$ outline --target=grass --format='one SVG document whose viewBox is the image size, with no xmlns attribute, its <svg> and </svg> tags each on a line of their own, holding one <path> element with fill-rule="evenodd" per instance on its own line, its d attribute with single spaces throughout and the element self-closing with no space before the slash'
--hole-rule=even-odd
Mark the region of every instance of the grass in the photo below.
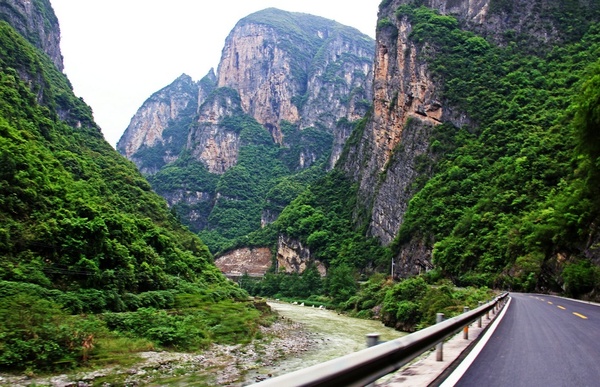
<svg viewBox="0 0 600 387">
<path fill-rule="evenodd" d="M 156 346 L 152 341 L 145 339 L 118 337 L 107 337 L 99 340 L 88 364 L 93 368 L 111 365 L 117 365 L 125 367 L 135 364 L 142 359 L 136 353 L 156 350 Z"/>
</svg>

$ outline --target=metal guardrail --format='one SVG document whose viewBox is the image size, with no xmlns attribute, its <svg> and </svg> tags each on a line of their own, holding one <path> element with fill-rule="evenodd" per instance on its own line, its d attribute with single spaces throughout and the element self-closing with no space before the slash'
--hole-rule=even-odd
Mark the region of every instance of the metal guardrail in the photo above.
<svg viewBox="0 0 600 387">
<path fill-rule="evenodd" d="M 471 311 L 467 312 L 406 336 L 390 341 L 338 358 L 287 374 L 259 382 L 255 386 L 265 387 L 298 386 L 364 386 L 388 374 L 397 370 L 421 354 L 431 349 L 437 344 L 496 307 L 505 299 L 508 293 L 504 293 L 493 300 Z"/>
</svg>

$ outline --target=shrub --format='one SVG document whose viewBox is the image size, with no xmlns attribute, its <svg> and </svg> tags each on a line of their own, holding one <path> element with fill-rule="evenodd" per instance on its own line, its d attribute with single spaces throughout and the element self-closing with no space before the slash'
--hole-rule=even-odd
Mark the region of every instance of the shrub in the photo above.
<svg viewBox="0 0 600 387">
<path fill-rule="evenodd" d="M 593 290 L 594 288 L 598 286 L 600 278 L 600 271 L 598 267 L 593 265 L 589 260 L 582 260 L 577 262 L 566 265 L 562 273 L 564 281 L 564 289 L 569 296 L 578 297 Z"/>
<path fill-rule="evenodd" d="M 69 316 L 56 304 L 27 294 L 18 295 L 0 298 L 0 369 L 24 369 L 50 371 L 72 367 L 87 360 L 94 348 L 94 343 L 97 335 L 105 330 L 102 323 L 95 319 L 80 319 Z"/>
</svg>

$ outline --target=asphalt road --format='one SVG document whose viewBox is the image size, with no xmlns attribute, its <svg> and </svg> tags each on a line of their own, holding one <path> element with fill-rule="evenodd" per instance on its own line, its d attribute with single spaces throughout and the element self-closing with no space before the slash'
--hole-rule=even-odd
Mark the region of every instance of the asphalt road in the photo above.
<svg viewBox="0 0 600 387">
<path fill-rule="evenodd" d="M 512 387 L 521 386 L 567 386 L 572 387 L 587 386 L 600 387 L 600 306 L 593 305 L 545 295 L 510 293 L 511 301 L 504 317 L 484 348 L 455 386 L 508 386 Z"/>
</svg>

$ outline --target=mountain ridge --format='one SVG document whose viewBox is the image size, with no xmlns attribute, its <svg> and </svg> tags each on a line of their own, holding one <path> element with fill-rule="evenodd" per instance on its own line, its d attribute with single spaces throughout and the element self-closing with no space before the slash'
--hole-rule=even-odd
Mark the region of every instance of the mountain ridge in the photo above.
<svg viewBox="0 0 600 387">
<path fill-rule="evenodd" d="M 273 206 L 267 195 L 284 175 L 293 175 L 313 166 L 323 170 L 333 167 L 350 132 L 348 123 L 362 117 L 369 107 L 374 40 L 355 29 L 321 17 L 272 9 L 267 9 L 242 18 L 227 37 L 216 73 L 216 83 L 207 77 L 202 80 L 208 86 L 197 100 L 197 117 L 191 115 L 158 120 L 151 118 L 170 110 L 177 91 L 173 84 L 163 89 L 165 95 L 160 106 L 148 109 L 152 96 L 139 110 L 119 142 L 117 149 L 137 164 L 140 169 L 149 176 L 154 188 L 163 195 L 194 231 L 214 230 L 219 222 L 214 213 L 228 200 L 228 207 L 235 198 L 226 196 L 218 187 L 223 183 L 204 185 L 214 191 L 195 191 L 177 184 L 162 171 L 172 173 L 180 165 L 177 175 L 188 182 L 195 177 L 186 173 L 187 168 L 198 173 L 198 165 L 192 167 L 191 163 L 202 164 L 206 171 L 200 173 L 198 179 L 227 180 L 232 168 L 248 168 L 248 158 L 260 157 L 250 147 L 262 147 L 275 159 L 263 163 L 273 163 L 275 180 L 261 172 L 268 181 L 252 183 L 263 187 L 248 189 L 256 194 L 242 211 L 252 214 L 251 228 L 256 230 L 275 219 L 283 203 Z M 158 133 L 168 133 L 170 126 L 180 126 L 178 137 L 161 138 Z M 244 135 L 251 127 L 257 138 L 244 140 Z M 190 95 L 186 100 L 190 107 L 194 105 L 195 95 Z M 271 139 L 263 138 L 265 131 Z M 250 217 L 245 214 L 239 216 L 245 219 Z M 206 173 L 218 175 L 209 178 Z"/>
</svg>

